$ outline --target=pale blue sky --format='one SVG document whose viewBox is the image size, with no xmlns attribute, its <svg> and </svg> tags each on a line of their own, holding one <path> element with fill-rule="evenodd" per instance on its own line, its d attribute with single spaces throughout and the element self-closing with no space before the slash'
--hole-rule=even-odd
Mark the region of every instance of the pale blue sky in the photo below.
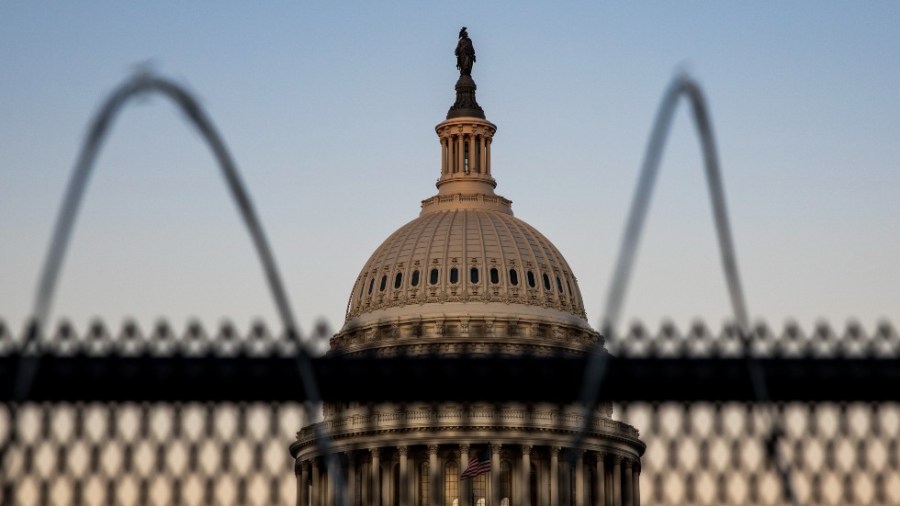
<svg viewBox="0 0 900 506">
<path fill-rule="evenodd" d="M 578 277 L 592 324 L 597 322 L 644 146 L 662 92 L 675 72 L 685 68 L 705 86 L 717 132 L 737 246 L 751 313 L 778 326 L 791 316 L 806 325 L 822 317 L 839 325 L 855 315 L 865 324 L 900 317 L 900 83 L 900 2 L 643 2 L 639 3 L 407 2 L 70 2 L 3 2 L 0 7 L 0 316 L 17 329 L 28 311 L 53 219 L 86 124 L 105 94 L 140 65 L 149 66 L 195 90 L 229 144 L 258 206 L 304 329 L 320 315 L 339 327 L 353 281 L 370 253 L 395 229 L 418 214 L 418 202 L 434 193 L 440 150 L 433 130 L 452 102 L 456 70 L 452 53 L 460 25 L 467 25 L 479 58 L 474 70 L 480 104 L 499 129 L 494 142 L 494 171 L 499 193 L 515 201 L 514 211 L 557 244 Z M 194 316 L 213 325 L 226 317 L 243 326 L 256 317 L 276 323 L 256 259 L 207 150 L 166 102 L 152 98 L 126 109 L 101 157 L 79 220 L 60 286 L 55 313 L 81 323 L 97 315 L 117 326 L 127 314 L 149 323 L 164 315 L 178 324 Z M 654 325 L 667 316 L 684 323 L 698 317 L 717 325 L 729 316 L 693 127 L 681 109 L 673 131 L 626 306 L 626 319 L 640 318 Z"/>
</svg>

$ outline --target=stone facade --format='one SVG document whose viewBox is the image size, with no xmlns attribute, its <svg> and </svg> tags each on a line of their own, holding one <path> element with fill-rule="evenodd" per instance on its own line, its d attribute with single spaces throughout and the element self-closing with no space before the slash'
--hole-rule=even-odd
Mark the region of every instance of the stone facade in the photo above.
<svg viewBox="0 0 900 506">
<path fill-rule="evenodd" d="M 374 252 L 360 273 L 351 292 L 344 327 L 331 339 L 330 354 L 383 356 L 441 354 L 457 356 L 585 354 L 604 340 L 587 322 L 578 282 L 560 252 L 539 232 L 512 215 L 511 201 L 495 194 L 491 166 L 491 145 L 497 126 L 480 117 L 451 117 L 435 127 L 441 146 L 441 168 L 437 195 L 423 201 L 421 215 L 395 232 Z M 350 506 L 639 506 L 640 457 L 645 449 L 634 427 L 612 419 L 612 405 L 601 405 L 590 417 L 582 446 L 571 449 L 573 435 L 586 423 L 583 408 L 553 404 L 462 404 L 436 403 L 325 404 L 323 422 L 302 428 L 291 448 L 297 477 L 299 506 L 332 506 L 335 502 L 334 482 L 315 438 L 328 437 L 331 442 L 330 464 L 341 466 Z M 460 479 L 468 463 L 475 456 L 490 456 L 490 471 L 472 478 Z"/>
</svg>

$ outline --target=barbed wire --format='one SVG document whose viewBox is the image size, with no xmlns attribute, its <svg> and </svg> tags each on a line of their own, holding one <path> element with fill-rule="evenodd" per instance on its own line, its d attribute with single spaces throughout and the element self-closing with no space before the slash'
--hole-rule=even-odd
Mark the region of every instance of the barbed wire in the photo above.
<svg viewBox="0 0 900 506">
<path fill-rule="evenodd" d="M 741 340 L 754 391 L 759 402 L 766 403 L 769 398 L 768 390 L 763 374 L 753 355 L 746 352 L 752 347 L 748 316 L 727 209 L 713 127 L 704 95 L 699 84 L 685 74 L 679 74 L 671 82 L 664 95 L 656 116 L 646 150 L 613 273 L 601 324 L 602 334 L 610 340 L 614 339 L 632 268 L 637 256 L 639 242 L 665 145 L 679 99 L 683 97 L 689 102 L 700 143 L 722 265 L 737 331 Z M 581 402 L 587 414 L 595 411 L 598 393 L 606 374 L 608 358 L 599 342 L 592 354 L 581 391 Z M 778 417 L 773 414 L 770 421 L 771 429 L 767 446 L 771 463 L 778 471 L 785 500 L 796 505 L 788 468 L 778 455 L 778 439 L 782 431 Z M 573 439 L 573 447 L 579 447 L 587 431 L 589 417 L 585 417 L 583 427 Z"/>
<path fill-rule="evenodd" d="M 45 333 L 39 347 L 46 365 L 39 370 L 30 400 L 23 404 L 16 421 L 23 436 L 4 472 L 17 483 L 12 504 L 285 504 L 293 500 L 297 485 L 285 443 L 296 438 L 297 428 L 312 425 L 300 394 L 290 397 L 300 380 L 273 372 L 272 362 L 288 366 L 295 346 L 283 332 L 273 332 L 260 322 L 242 329 L 229 324 L 206 328 L 196 322 L 179 328 L 161 322 L 145 328 L 131 322 L 115 327 L 97 321 L 82 328 L 65 323 Z M 603 387 L 613 396 L 615 419 L 637 426 L 647 450 L 641 461 L 642 498 L 655 504 L 783 504 L 777 475 L 765 462 L 766 412 L 775 408 L 787 422 L 778 447 L 790 465 L 798 502 L 810 504 L 900 505 L 900 406 L 893 391 L 900 373 L 894 366 L 900 354 L 900 334 L 891 323 L 774 327 L 756 323 L 752 351 L 769 375 L 780 360 L 798 368 L 774 375 L 772 401 L 763 405 L 755 401 L 743 365 L 743 348 L 733 325 L 712 328 L 698 322 L 684 329 L 668 323 L 655 328 L 633 324 L 611 345 L 615 357 Z M 322 395 L 328 402 L 383 401 L 409 392 L 396 381 L 420 383 L 423 396 L 443 395 L 450 385 L 474 401 L 482 394 L 506 404 L 532 392 L 526 381 L 501 388 L 518 360 L 545 360 L 544 368 L 521 362 L 528 374 L 515 378 L 548 384 L 539 400 L 553 403 L 573 401 L 579 383 L 574 358 L 495 358 L 491 368 L 475 364 L 466 369 L 477 385 L 443 379 L 440 386 L 420 375 L 440 375 L 430 360 L 399 357 L 363 360 L 359 372 L 348 368 L 342 382 L 321 375 Z M 132 370 L 121 376 L 103 375 L 136 359 L 149 360 L 170 377 L 189 372 L 200 376 L 177 387 Z M 8 385 L 4 358 L 15 355 L 24 337 L 0 321 L 0 385 Z M 230 367 L 247 389 L 232 389 L 236 382 L 217 381 L 216 369 Z M 80 360 L 96 366 L 95 370 L 65 376 L 67 368 Z M 417 359 L 431 365 L 413 375 L 402 371 L 403 359 L 411 367 Z M 0 438 L 9 433 L 11 421 L 8 410 L 0 410 Z M 513 422 L 548 429 L 556 423 L 527 418 Z M 209 357 L 199 368 L 179 369 L 179 363 Z M 305 341 L 327 339 L 330 331 L 325 325 Z M 197 383 L 210 397 L 189 397 Z M 97 385 L 93 380 L 113 377 L 119 385 Z M 111 387 L 125 392 L 114 400 L 105 398 Z M 552 371 L 554 381 L 546 381 L 538 370 Z M 633 372 L 624 382 L 620 365 Z M 493 423 L 508 424 L 511 420 L 498 418 Z M 434 425 L 436 418 L 416 421 Z"/>
<path fill-rule="evenodd" d="M 314 419 L 312 409 L 323 399 L 311 358 L 310 339 L 302 339 L 266 235 L 227 146 L 196 99 L 183 87 L 167 79 L 144 72 L 133 75 L 110 94 L 92 120 L 68 184 L 36 290 L 32 313 L 21 341 L 11 346 L 11 333 L 0 320 L 0 355 L 14 356 L 16 363 L 6 415 L 6 433 L 0 444 L 0 463 L 4 472 L 1 504 L 13 504 L 17 474 L 8 472 L 11 449 L 19 445 L 21 432 L 20 410 L 27 404 L 44 353 L 77 335 L 64 325 L 49 342 L 44 335 L 70 237 L 97 157 L 119 111 L 135 97 L 158 94 L 172 100 L 209 145 L 255 247 L 285 334 L 276 338 L 263 327 L 255 325 L 246 343 L 233 344 L 237 332 L 225 326 L 212 346 L 199 325 L 192 325 L 182 341 L 173 345 L 175 332 L 162 323 L 149 335 L 142 335 L 136 325 L 126 324 L 117 342 L 110 344 L 110 333 L 100 324 L 93 325 L 83 343 L 72 346 L 76 354 L 83 344 L 101 356 L 130 349 L 133 354 L 154 356 L 167 346 L 178 354 L 231 349 L 231 353 L 255 353 L 263 357 L 281 354 L 292 358 L 306 401 L 306 422 Z M 729 342 L 745 366 L 763 428 L 754 433 L 765 433 L 762 443 L 766 459 L 776 471 L 783 501 L 798 504 L 790 469 L 785 456 L 783 410 L 773 405 L 759 353 L 769 343 L 767 328 L 750 326 L 727 209 L 713 129 L 707 105 L 700 86 L 686 75 L 677 75 L 667 88 L 654 122 L 611 281 L 601 327 L 613 354 L 638 357 L 644 344 L 641 332 L 633 331 L 621 340 L 616 332 L 640 238 L 669 130 L 679 99 L 684 97 L 690 104 L 699 137 L 722 264 L 735 321 L 709 349 L 724 350 Z M 611 362 L 608 352 L 600 347 L 592 351 L 577 396 L 586 413 L 594 413 L 600 390 L 608 378 Z M 318 432 L 316 439 L 320 455 L 325 457 L 334 486 L 336 504 L 347 506 L 342 468 L 325 432 Z M 677 332 L 660 331 L 661 338 L 643 349 L 652 359 L 665 351 L 664 341 L 677 348 L 695 345 L 711 334 L 701 328 L 693 327 L 681 341 Z M 891 326 L 882 325 L 864 349 L 875 350 L 886 347 L 896 353 L 896 333 Z M 797 332 L 788 330 L 782 343 L 774 345 L 778 355 L 797 342 Z M 580 448 L 591 417 L 582 416 L 583 424 L 573 437 L 571 447 Z M 851 326 L 847 332 L 849 347 L 859 343 L 864 333 Z M 313 334 L 322 340 L 331 330 L 320 325 Z M 820 338 L 835 334 L 818 327 L 812 336 Z M 31 447 L 29 442 L 24 453 L 28 470 Z M 321 423 L 314 430 L 323 431 Z"/>
<path fill-rule="evenodd" d="M 36 347 L 52 308 L 52 304 L 69 241 L 73 231 L 80 204 L 84 196 L 97 157 L 118 113 L 129 101 L 139 97 L 158 94 L 172 100 L 210 147 L 256 250 L 277 311 L 288 337 L 296 343 L 296 365 L 308 398 L 315 405 L 319 400 L 318 388 L 309 361 L 309 355 L 300 337 L 289 299 L 263 228 L 235 163 L 224 141 L 199 103 L 186 88 L 172 81 L 152 74 L 145 70 L 141 70 L 112 91 L 104 101 L 100 109 L 91 121 L 69 181 L 53 232 L 50 245 L 39 279 L 32 311 L 16 372 L 12 400 L 9 404 L 10 415 L 15 421 L 19 406 L 26 400 L 40 361 Z M 0 444 L 0 468 L 5 468 L 6 453 L 18 440 L 18 424 L 13 421 L 10 433 Z M 0 503 L 9 504 L 13 482 L 3 479 Z M 328 438 L 322 437 L 319 442 L 323 455 L 330 455 Z M 339 467 L 334 465 L 336 482 L 342 483 Z M 339 487 L 337 495 L 339 504 L 343 505 L 342 492 Z"/>
</svg>

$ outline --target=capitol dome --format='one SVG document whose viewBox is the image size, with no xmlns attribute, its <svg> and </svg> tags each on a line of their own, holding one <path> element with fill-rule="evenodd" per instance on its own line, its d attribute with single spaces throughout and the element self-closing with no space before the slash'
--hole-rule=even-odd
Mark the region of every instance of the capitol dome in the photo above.
<svg viewBox="0 0 900 506">
<path fill-rule="evenodd" d="M 600 337 L 587 323 L 581 294 L 571 268 L 554 245 L 533 227 L 513 216 L 511 201 L 494 193 L 496 183 L 490 172 L 490 144 L 497 126 L 477 117 L 450 118 L 435 127 L 444 152 L 441 175 L 437 183 L 438 194 L 423 201 L 420 216 L 398 229 L 375 250 L 356 279 L 349 300 L 345 325 L 332 342 L 333 353 L 377 349 L 394 354 L 405 338 L 413 339 L 419 351 L 435 352 L 438 341 L 422 347 L 421 337 L 461 338 L 478 336 L 480 346 L 495 351 L 584 350 Z M 504 342 L 491 346 L 491 338 L 503 338 Z"/>
<path fill-rule="evenodd" d="M 496 194 L 491 164 L 491 145 L 497 127 L 487 119 L 475 99 L 475 84 L 470 74 L 475 52 L 464 28 L 457 49 L 460 77 L 456 85 L 456 102 L 435 130 L 441 146 L 440 169 L 436 195 L 422 201 L 420 215 L 394 232 L 374 251 L 358 275 L 349 297 L 344 326 L 331 339 L 328 354 L 343 356 L 452 356 L 476 359 L 481 356 L 582 356 L 602 347 L 603 339 L 587 322 L 581 293 L 571 268 L 554 245 L 533 227 L 513 216 L 511 201 Z M 401 404 L 387 400 L 375 403 L 324 403 L 322 421 L 301 429 L 290 450 L 295 460 L 299 506 L 334 506 L 339 486 L 351 506 L 639 506 L 640 457 L 645 448 L 635 428 L 612 418 L 612 404 L 602 403 L 591 413 L 580 406 L 555 403 L 456 403 L 433 399 Z M 338 465 L 347 481 L 338 484 L 329 465 Z M 572 448 L 573 435 L 584 430 L 579 448 Z M 328 438 L 330 449 L 322 450 L 320 438 Z"/>
</svg>

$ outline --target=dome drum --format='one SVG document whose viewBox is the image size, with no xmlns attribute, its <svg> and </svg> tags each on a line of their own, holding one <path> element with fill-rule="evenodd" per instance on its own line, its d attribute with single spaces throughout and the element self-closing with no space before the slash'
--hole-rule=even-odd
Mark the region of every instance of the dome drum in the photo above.
<svg viewBox="0 0 900 506">
<path fill-rule="evenodd" d="M 349 355 L 360 353 L 375 353 L 382 356 L 435 354 L 468 355 L 488 354 L 535 355 L 582 354 L 603 340 L 599 333 L 582 325 L 561 319 L 555 320 L 544 315 L 530 317 L 524 312 L 515 318 L 500 314 L 475 315 L 461 314 L 456 312 L 432 314 L 426 312 L 407 316 L 371 320 L 368 324 L 348 325 L 330 340 L 331 352 Z"/>
</svg>

